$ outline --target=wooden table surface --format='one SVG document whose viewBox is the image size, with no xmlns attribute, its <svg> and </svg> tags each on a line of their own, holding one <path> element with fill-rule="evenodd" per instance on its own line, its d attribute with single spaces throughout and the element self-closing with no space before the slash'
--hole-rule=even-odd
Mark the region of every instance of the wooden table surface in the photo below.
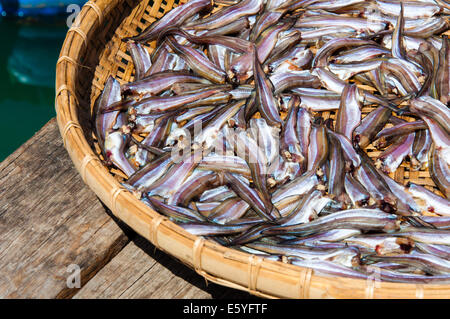
<svg viewBox="0 0 450 319">
<path fill-rule="evenodd" d="M 256 299 L 251 294 L 209 283 L 194 271 L 155 247 L 113 216 L 92 191 L 84 184 L 64 148 L 55 119 L 52 119 L 28 141 L 0 164 L 0 298 L 95 298 L 110 299 L 114 298 L 191 299 Z"/>
</svg>

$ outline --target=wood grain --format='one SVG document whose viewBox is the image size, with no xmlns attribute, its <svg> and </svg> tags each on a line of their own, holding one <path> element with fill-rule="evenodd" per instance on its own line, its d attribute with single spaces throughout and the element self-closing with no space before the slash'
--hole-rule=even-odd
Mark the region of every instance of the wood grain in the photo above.
<svg viewBox="0 0 450 319">
<path fill-rule="evenodd" d="M 75 294 L 77 289 L 67 287 L 67 278 L 73 273 L 68 271 L 68 267 L 73 264 L 78 265 L 81 270 L 81 285 L 91 279 L 99 269 L 119 252 L 129 241 L 126 233 L 128 227 L 110 217 L 102 204 L 95 195 L 81 180 L 62 144 L 55 120 L 51 120 L 36 135 L 0 164 L 0 274 L 0 298 L 66 298 Z"/>
<path fill-rule="evenodd" d="M 75 295 L 74 298 L 81 299 L 86 298 L 119 299 L 123 298 L 144 299 L 218 299 L 226 298 L 231 299 L 237 298 L 242 299 L 254 299 L 257 298 L 247 293 L 206 282 L 205 279 L 186 266 L 163 252 L 158 250 L 145 238 L 139 236 L 130 243 Z"/>
<path fill-rule="evenodd" d="M 255 298 L 247 293 L 206 282 L 200 275 L 165 253 L 158 250 L 147 240 L 116 219 L 81 179 L 64 147 L 54 118 L 29 140 L 0 164 L 0 298 L 155 298 L 176 298 L 199 299 L 222 298 Z M 67 279 L 71 274 L 68 267 L 74 264 L 81 268 L 81 289 L 67 288 Z"/>
</svg>

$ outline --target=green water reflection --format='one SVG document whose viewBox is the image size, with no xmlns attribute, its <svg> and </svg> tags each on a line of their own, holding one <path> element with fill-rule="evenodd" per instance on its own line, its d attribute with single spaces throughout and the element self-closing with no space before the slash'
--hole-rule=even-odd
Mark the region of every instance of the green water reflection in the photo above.
<svg viewBox="0 0 450 319">
<path fill-rule="evenodd" d="M 1 113 L 0 120 L 0 162 L 27 140 L 55 115 L 54 106 L 54 96 L 55 68 L 60 49 L 63 43 L 67 29 L 65 18 L 53 19 L 46 18 L 45 20 L 22 20 L 0 19 L 0 33 L 2 37 L 2 44 L 0 52 L 0 109 Z"/>
</svg>

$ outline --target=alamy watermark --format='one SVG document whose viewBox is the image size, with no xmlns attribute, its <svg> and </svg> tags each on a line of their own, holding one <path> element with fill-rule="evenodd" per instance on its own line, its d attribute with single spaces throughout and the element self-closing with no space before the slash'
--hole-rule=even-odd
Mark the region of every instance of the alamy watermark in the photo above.
<svg viewBox="0 0 450 319">
<path fill-rule="evenodd" d="M 80 25 L 80 19 L 79 14 L 81 10 L 81 9 L 80 5 L 76 4 L 71 4 L 67 6 L 66 11 L 69 15 L 66 20 L 66 23 L 68 28 L 81 26 Z"/>
<path fill-rule="evenodd" d="M 66 286 L 71 289 L 76 288 L 81 288 L 81 269 L 79 265 L 75 264 L 72 264 L 67 267 L 66 272 L 70 274 L 66 277 Z"/>
<path fill-rule="evenodd" d="M 381 268 L 373 266 L 368 266 L 366 269 L 369 275 L 367 278 L 367 286 L 370 287 L 377 288 L 381 288 Z"/>
</svg>

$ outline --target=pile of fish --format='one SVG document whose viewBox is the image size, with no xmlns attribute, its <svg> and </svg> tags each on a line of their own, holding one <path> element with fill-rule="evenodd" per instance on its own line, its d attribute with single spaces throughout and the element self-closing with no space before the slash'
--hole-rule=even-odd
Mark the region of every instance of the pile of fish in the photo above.
<svg viewBox="0 0 450 319">
<path fill-rule="evenodd" d="M 134 81 L 124 84 L 110 76 L 93 110 L 95 131 L 105 164 L 123 177 L 122 184 L 141 200 L 194 235 L 203 236 L 222 245 L 269 259 L 311 268 L 323 275 L 413 283 L 450 283 L 450 116 L 449 101 L 450 43 L 448 39 L 450 4 L 444 0 L 397 1 L 317 0 L 192 0 L 173 9 L 136 36 L 125 39 L 135 67 Z M 404 185 L 391 178 L 401 164 L 411 171 L 429 172 L 439 193 L 412 182 Z"/>
</svg>

